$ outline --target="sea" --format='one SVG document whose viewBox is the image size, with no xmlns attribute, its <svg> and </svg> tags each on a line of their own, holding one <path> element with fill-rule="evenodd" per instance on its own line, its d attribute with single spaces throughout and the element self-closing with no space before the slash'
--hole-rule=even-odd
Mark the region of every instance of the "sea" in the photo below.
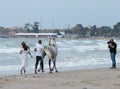
<svg viewBox="0 0 120 89">
<path fill-rule="evenodd" d="M 56 41 L 58 49 L 58 53 L 57 57 L 56 64 L 57 67 L 59 72 L 64 71 L 82 69 L 88 69 L 103 68 L 107 68 L 111 67 L 111 62 L 109 50 L 107 46 L 107 41 L 109 40 L 103 39 L 72 39 L 56 38 Z M 48 45 L 49 38 L 0 38 L 0 76 L 7 75 L 16 75 L 20 74 L 21 63 L 20 54 L 19 54 L 21 46 L 21 42 L 26 42 L 26 43 L 30 48 L 33 58 L 31 58 L 28 54 L 28 60 L 27 73 L 25 74 L 34 74 L 35 56 L 35 54 L 34 49 L 39 39 L 43 40 L 42 41 L 43 46 L 46 45 Z M 117 44 L 117 54 L 116 56 L 117 66 L 120 66 L 120 40 L 115 39 L 115 41 Z M 49 73 L 48 59 L 47 55 L 44 59 L 44 61 L 45 73 Z"/>
</svg>

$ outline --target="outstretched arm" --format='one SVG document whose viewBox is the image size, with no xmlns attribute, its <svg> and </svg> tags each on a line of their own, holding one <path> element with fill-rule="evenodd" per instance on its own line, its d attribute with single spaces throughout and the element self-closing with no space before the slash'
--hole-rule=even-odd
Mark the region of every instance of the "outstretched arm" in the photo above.
<svg viewBox="0 0 120 89">
<path fill-rule="evenodd" d="M 29 51 L 28 53 L 31 57 L 32 59 L 33 57 Z"/>
</svg>

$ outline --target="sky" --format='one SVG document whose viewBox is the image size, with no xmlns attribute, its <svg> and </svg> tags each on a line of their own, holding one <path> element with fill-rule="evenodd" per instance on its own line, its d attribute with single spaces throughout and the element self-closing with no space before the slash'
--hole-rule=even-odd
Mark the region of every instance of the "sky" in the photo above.
<svg viewBox="0 0 120 89">
<path fill-rule="evenodd" d="M 36 21 L 40 23 L 40 27 L 38 27 L 42 29 L 59 28 L 65 28 L 69 27 L 71 28 L 75 26 L 77 24 L 81 24 L 85 27 L 87 26 L 91 26 L 95 25 L 98 27 L 104 26 L 108 26 L 112 27 L 120 21 L 120 0 L 0 0 L 0 27 L 10 27 L 19 26 L 23 26 L 27 23 L 31 23 L 32 24 Z"/>
</svg>

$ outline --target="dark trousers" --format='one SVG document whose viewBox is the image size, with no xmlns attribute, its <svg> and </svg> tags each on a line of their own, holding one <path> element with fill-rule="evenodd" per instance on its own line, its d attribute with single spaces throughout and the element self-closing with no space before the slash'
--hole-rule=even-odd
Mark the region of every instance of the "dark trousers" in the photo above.
<svg viewBox="0 0 120 89">
<path fill-rule="evenodd" d="M 44 70 L 43 59 L 41 56 L 36 56 L 36 60 L 35 67 L 36 70 L 39 62 L 40 60 L 40 69 L 43 71 Z"/>
</svg>

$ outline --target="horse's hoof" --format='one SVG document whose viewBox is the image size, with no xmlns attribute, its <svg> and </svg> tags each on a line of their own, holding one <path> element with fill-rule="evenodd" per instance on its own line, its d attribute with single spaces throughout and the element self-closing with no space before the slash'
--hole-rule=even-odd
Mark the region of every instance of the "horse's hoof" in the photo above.
<svg viewBox="0 0 120 89">
<path fill-rule="evenodd" d="M 55 72 L 58 73 L 58 71 Z"/>
</svg>

